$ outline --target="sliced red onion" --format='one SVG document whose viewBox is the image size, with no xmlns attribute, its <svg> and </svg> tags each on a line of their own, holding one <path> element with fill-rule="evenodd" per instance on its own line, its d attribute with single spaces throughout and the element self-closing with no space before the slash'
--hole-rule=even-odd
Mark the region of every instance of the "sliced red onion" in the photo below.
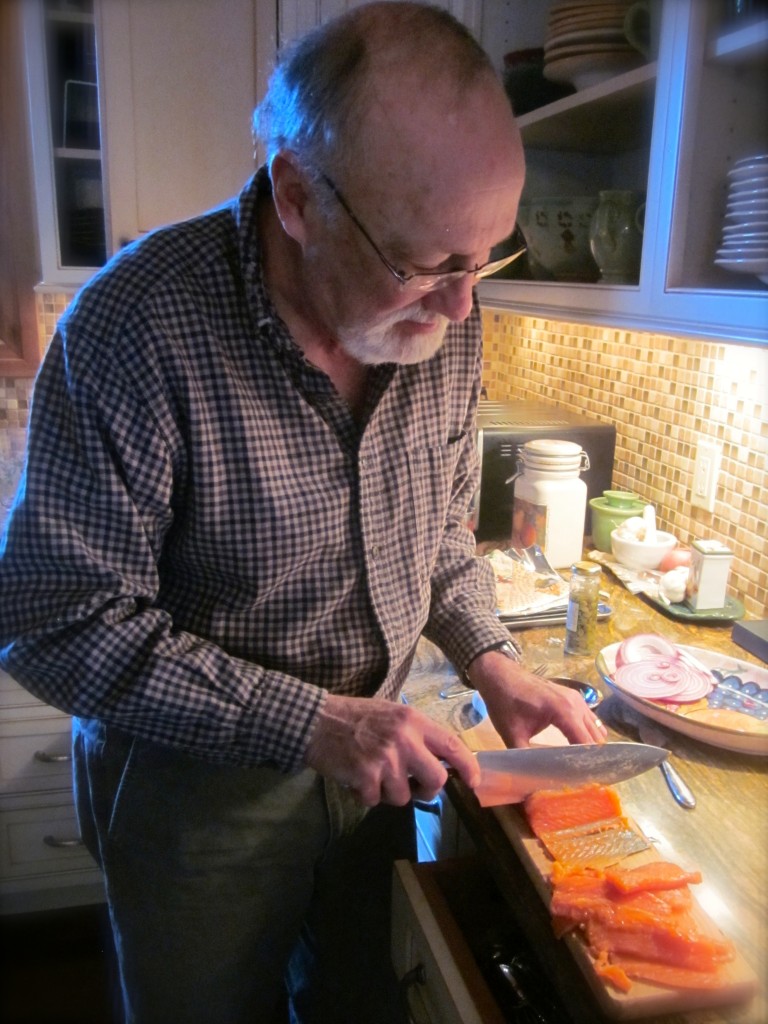
<svg viewBox="0 0 768 1024">
<path fill-rule="evenodd" d="M 673 644 L 665 638 L 656 634 L 638 634 L 624 640 L 616 651 L 616 663 L 617 667 L 634 662 L 645 660 L 652 657 L 663 656 L 674 660 L 680 655 Z"/>
<path fill-rule="evenodd" d="M 710 672 L 695 658 L 680 650 L 664 638 L 653 634 L 641 634 L 624 641 L 617 650 L 614 678 L 617 685 L 637 697 L 658 701 L 681 703 L 695 702 L 708 694 L 714 686 L 714 679 Z"/>
</svg>

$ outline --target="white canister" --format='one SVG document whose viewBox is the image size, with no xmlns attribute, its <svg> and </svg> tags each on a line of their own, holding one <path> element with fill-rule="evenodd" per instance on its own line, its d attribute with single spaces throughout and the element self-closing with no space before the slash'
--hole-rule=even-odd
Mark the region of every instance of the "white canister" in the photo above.
<svg viewBox="0 0 768 1024">
<path fill-rule="evenodd" d="M 553 568 L 567 568 L 582 558 L 584 539 L 587 493 L 586 483 L 580 477 L 580 473 L 590 467 L 587 454 L 578 444 L 563 440 L 541 439 L 527 442 L 520 448 L 517 473 L 508 482 L 515 480 L 512 520 L 511 546 L 524 549 L 535 543 L 541 548 Z"/>
<path fill-rule="evenodd" d="M 717 540 L 695 540 L 692 544 L 692 557 L 686 587 L 686 603 L 693 611 L 712 610 L 719 610 L 725 607 L 728 578 L 733 552 Z"/>
</svg>

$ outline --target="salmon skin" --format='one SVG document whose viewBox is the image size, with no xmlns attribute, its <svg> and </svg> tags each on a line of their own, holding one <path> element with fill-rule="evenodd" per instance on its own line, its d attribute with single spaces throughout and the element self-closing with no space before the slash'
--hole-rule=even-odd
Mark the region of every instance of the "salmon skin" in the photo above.
<svg viewBox="0 0 768 1024">
<path fill-rule="evenodd" d="M 593 784 L 574 789 L 540 790 L 530 795 L 525 802 L 524 809 L 532 830 L 554 860 L 564 865 L 606 867 L 617 863 L 625 857 L 650 847 L 648 841 L 623 815 L 618 793 L 609 787 Z"/>
</svg>

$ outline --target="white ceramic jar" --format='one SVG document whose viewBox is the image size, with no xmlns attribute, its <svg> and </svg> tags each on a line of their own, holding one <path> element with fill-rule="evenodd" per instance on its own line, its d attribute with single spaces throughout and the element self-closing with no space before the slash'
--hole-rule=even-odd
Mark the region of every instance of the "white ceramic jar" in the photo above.
<svg viewBox="0 0 768 1024">
<path fill-rule="evenodd" d="M 580 478 L 580 473 L 589 468 L 589 458 L 579 444 L 563 440 L 541 439 L 527 442 L 520 450 L 515 481 L 512 520 L 512 547 L 525 548 L 535 543 L 540 547 L 553 568 L 567 568 L 582 558 L 584 539 L 587 493 L 586 483 Z"/>
</svg>

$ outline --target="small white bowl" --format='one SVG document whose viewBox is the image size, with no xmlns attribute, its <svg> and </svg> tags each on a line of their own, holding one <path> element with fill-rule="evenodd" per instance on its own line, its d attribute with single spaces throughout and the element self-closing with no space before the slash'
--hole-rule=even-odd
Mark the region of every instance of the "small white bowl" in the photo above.
<svg viewBox="0 0 768 1024">
<path fill-rule="evenodd" d="M 665 554 L 677 545 L 676 536 L 657 530 L 657 539 L 654 545 L 641 540 L 631 539 L 621 535 L 618 529 L 611 531 L 611 548 L 614 556 L 621 565 L 631 569 L 652 570 L 657 569 Z"/>
</svg>

